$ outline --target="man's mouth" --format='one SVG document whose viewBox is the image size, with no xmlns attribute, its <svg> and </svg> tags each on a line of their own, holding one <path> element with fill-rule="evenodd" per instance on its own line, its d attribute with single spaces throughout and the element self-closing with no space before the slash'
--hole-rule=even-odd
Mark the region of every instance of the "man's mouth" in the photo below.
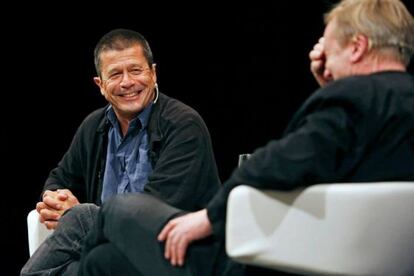
<svg viewBox="0 0 414 276">
<path fill-rule="evenodd" d="M 139 91 L 131 91 L 133 92 L 119 94 L 119 96 L 127 99 L 132 98 L 140 94 L 141 91 L 142 93 L 142 90 L 137 90 Z"/>
</svg>

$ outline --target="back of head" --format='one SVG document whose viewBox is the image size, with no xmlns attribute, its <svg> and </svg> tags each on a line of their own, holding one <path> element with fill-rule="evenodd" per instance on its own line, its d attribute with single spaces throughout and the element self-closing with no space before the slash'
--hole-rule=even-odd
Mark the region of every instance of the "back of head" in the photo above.
<svg viewBox="0 0 414 276">
<path fill-rule="evenodd" d="M 365 36 L 369 39 L 369 50 L 383 55 L 387 55 L 397 60 L 405 65 L 409 63 L 411 57 L 414 53 L 414 19 L 404 5 L 400 0 L 341 0 L 330 12 L 325 15 L 325 22 L 326 24 L 334 20 L 336 24 L 336 36 L 340 44 L 344 45 L 352 39 L 361 34 Z"/>
<path fill-rule="evenodd" d="M 110 50 L 116 50 L 120 51 L 138 44 L 142 46 L 144 54 L 149 66 L 151 67 L 153 63 L 153 57 L 151 49 L 147 41 L 144 36 L 137 32 L 132 30 L 124 29 L 116 29 L 111 31 L 106 34 L 100 39 L 95 47 L 94 54 L 94 60 L 95 66 L 98 76 L 101 76 L 100 65 L 100 56 L 102 52 Z"/>
</svg>

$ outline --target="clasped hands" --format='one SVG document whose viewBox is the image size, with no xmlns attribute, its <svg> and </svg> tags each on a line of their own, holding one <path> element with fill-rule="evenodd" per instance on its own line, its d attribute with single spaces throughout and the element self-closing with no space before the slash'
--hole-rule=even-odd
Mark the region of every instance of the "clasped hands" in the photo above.
<svg viewBox="0 0 414 276">
<path fill-rule="evenodd" d="M 36 209 L 40 216 L 40 222 L 45 224 L 48 229 L 55 229 L 61 216 L 62 216 L 64 212 L 75 205 L 79 204 L 78 199 L 74 196 L 70 190 L 66 189 L 59 189 L 55 191 L 46 190 L 43 195 L 42 201 L 36 204 Z"/>
</svg>

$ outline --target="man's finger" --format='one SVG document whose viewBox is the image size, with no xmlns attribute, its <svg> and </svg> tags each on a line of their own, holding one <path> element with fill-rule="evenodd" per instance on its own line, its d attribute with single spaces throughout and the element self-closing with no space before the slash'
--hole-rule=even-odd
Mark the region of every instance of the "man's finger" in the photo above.
<svg viewBox="0 0 414 276">
<path fill-rule="evenodd" d="M 56 228 L 57 227 L 57 223 L 59 222 L 55 221 L 45 221 L 44 223 L 47 228 L 47 229 L 51 230 Z"/>
<path fill-rule="evenodd" d="M 180 242 L 181 238 L 177 229 L 173 229 L 169 234 L 167 238 L 168 244 L 168 252 L 169 258 L 171 265 L 175 266 L 178 265 L 178 258 L 179 258 L 177 249 L 180 244 Z"/>
<path fill-rule="evenodd" d="M 45 196 L 44 198 L 43 196 L 43 201 L 48 207 L 56 210 L 60 210 L 62 208 L 61 201 L 57 200 L 58 199 L 53 198 L 50 196 Z"/>
<path fill-rule="evenodd" d="M 174 226 L 175 224 L 174 220 L 172 220 L 168 222 L 164 227 L 158 236 L 158 241 L 164 241 L 167 237 L 169 233 Z"/>
<path fill-rule="evenodd" d="M 164 255 L 164 256 L 166 259 L 170 259 L 171 255 L 170 252 L 171 242 L 171 238 L 169 236 L 165 239 Z"/>
<path fill-rule="evenodd" d="M 315 72 L 319 71 L 322 66 L 322 61 L 320 60 L 315 60 L 311 62 L 311 68 L 313 72 Z"/>
<path fill-rule="evenodd" d="M 183 237 L 179 242 L 179 243 L 176 248 L 177 252 L 176 251 L 177 259 L 177 263 L 179 266 L 183 266 L 184 264 L 185 257 L 186 255 L 186 251 L 188 247 L 189 243 L 187 239 L 183 239 Z"/>
<path fill-rule="evenodd" d="M 57 199 L 63 201 L 67 200 L 69 197 L 70 196 L 64 193 L 58 193 L 57 195 Z"/>
<path fill-rule="evenodd" d="M 55 198 L 57 194 L 57 193 L 56 191 L 46 190 L 43 194 L 42 198 L 45 198 L 47 196 L 51 196 L 49 197 Z"/>
<path fill-rule="evenodd" d="M 311 52 L 310 50 L 309 57 L 312 60 L 318 59 L 320 58 L 322 54 L 321 52 L 316 50 L 312 50 Z"/>
<path fill-rule="evenodd" d="M 47 208 L 46 204 L 45 204 L 42 202 L 38 202 L 36 205 L 36 209 L 39 214 L 41 210 L 45 208 Z"/>
<path fill-rule="evenodd" d="M 42 209 L 39 214 L 45 220 L 56 220 L 60 219 L 60 214 L 58 212 L 50 210 L 45 208 L 46 209 Z"/>
<path fill-rule="evenodd" d="M 177 247 L 179 242 L 178 238 L 179 238 L 173 231 L 170 236 L 169 234 L 168 240 L 170 241 L 169 246 L 170 261 L 173 266 L 176 266 L 177 264 Z"/>
</svg>

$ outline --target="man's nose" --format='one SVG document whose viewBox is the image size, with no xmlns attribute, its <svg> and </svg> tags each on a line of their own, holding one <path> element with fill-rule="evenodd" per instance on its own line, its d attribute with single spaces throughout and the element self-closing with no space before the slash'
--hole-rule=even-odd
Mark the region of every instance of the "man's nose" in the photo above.
<svg viewBox="0 0 414 276">
<path fill-rule="evenodd" d="M 122 86 L 129 86 L 133 84 L 134 82 L 134 80 L 131 75 L 127 72 L 123 73 L 120 84 Z"/>
</svg>

